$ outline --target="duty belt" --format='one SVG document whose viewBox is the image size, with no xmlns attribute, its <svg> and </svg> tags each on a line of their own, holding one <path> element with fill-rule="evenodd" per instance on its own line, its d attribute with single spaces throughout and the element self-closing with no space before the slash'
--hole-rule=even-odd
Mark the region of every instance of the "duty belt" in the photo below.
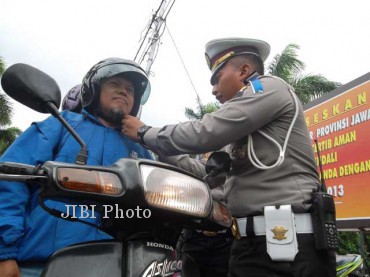
<svg viewBox="0 0 370 277">
<path fill-rule="evenodd" d="M 296 233 L 313 233 L 312 220 L 310 213 L 302 213 L 300 214 L 294 214 L 295 221 L 296 227 Z M 231 229 L 233 234 L 235 238 L 239 239 L 242 237 L 247 237 L 247 233 L 248 223 L 247 225 L 248 218 L 246 217 L 244 218 L 233 218 L 233 223 Z M 266 235 L 265 220 L 264 216 L 252 216 L 253 224 L 253 229 L 254 235 L 259 236 Z"/>
</svg>

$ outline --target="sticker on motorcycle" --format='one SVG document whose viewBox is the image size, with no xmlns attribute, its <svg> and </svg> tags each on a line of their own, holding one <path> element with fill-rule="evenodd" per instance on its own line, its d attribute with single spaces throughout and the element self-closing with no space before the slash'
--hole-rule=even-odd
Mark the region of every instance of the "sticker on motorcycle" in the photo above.
<svg viewBox="0 0 370 277">
<path fill-rule="evenodd" d="M 160 277 L 170 276 L 177 272 L 178 272 L 182 270 L 182 261 L 180 260 L 175 260 L 169 261 L 166 259 L 162 262 L 154 261 L 147 267 L 141 277 L 147 277 L 162 276 Z"/>
</svg>

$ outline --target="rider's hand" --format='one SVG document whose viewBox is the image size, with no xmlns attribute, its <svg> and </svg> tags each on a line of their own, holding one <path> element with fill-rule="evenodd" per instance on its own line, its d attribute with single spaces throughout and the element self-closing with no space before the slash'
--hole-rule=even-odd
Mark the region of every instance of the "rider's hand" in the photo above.
<svg viewBox="0 0 370 277">
<path fill-rule="evenodd" d="M 7 260 L 3 261 L 0 261 L 0 276 L 3 277 L 19 277 L 21 276 L 17 262 L 14 260 Z"/>
</svg>

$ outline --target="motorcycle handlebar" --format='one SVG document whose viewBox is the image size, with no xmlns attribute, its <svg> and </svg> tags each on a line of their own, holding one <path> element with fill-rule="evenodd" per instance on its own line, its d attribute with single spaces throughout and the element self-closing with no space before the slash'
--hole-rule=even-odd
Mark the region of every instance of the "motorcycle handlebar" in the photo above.
<svg viewBox="0 0 370 277">
<path fill-rule="evenodd" d="M 24 182 L 33 180 L 38 179 L 42 179 L 46 178 L 46 177 L 43 170 L 41 169 L 41 165 L 34 166 L 26 164 L 17 163 L 9 162 L 1 162 L 0 165 L 0 180 L 11 181 L 22 181 Z"/>
<path fill-rule="evenodd" d="M 28 175 L 34 175 L 37 173 L 39 166 L 34 166 L 26 164 L 17 163 L 9 162 L 1 162 L 0 165 L 0 173 L 9 174 Z"/>
</svg>

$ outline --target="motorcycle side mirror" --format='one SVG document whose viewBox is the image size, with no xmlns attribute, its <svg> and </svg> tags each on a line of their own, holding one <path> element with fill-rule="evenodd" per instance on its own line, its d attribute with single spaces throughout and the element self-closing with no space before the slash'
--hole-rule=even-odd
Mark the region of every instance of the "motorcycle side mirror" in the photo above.
<svg viewBox="0 0 370 277">
<path fill-rule="evenodd" d="M 5 71 L 1 79 L 1 84 L 3 89 L 10 97 L 32 109 L 41 113 L 50 113 L 55 115 L 55 109 L 50 107 L 51 102 L 58 111 L 61 101 L 61 92 L 55 80 L 51 77 L 38 69 L 26 64 L 19 63 L 11 66 Z"/>
<path fill-rule="evenodd" d="M 11 97 L 17 101 L 36 111 L 43 113 L 50 113 L 59 120 L 77 141 L 82 146 L 76 158 L 76 164 L 85 165 L 88 157 L 88 151 L 85 143 L 61 115 L 58 109 L 59 109 L 61 101 L 61 92 L 55 80 L 45 73 L 36 68 L 26 64 L 20 63 L 11 66 L 5 71 L 1 79 L 1 85 L 4 91 Z"/>
</svg>

